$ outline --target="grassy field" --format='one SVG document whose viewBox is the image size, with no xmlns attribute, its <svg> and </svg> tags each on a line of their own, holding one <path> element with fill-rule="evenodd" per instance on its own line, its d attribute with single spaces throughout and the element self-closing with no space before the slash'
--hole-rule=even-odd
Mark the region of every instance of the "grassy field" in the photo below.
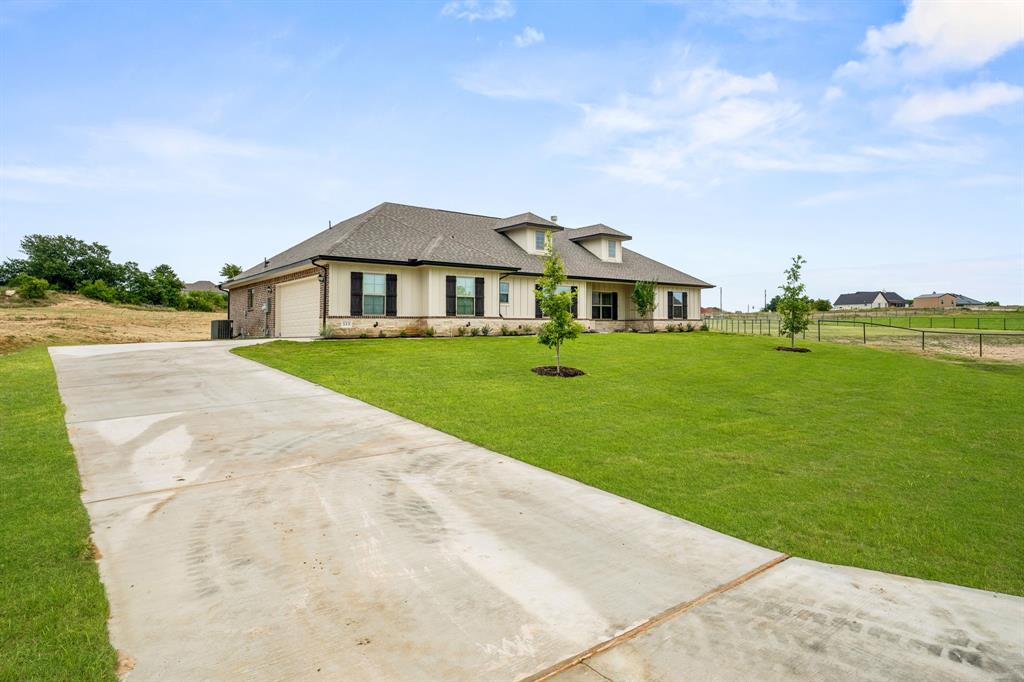
<svg viewBox="0 0 1024 682">
<path fill-rule="evenodd" d="M 965 312 L 945 315 L 883 315 L 861 316 L 854 314 L 846 315 L 839 313 L 830 313 L 826 319 L 854 319 L 881 324 L 918 329 L 944 329 L 1018 331 L 1024 330 L 1024 314 L 1014 313 L 980 313 L 970 314 Z"/>
<path fill-rule="evenodd" d="M 51 292 L 45 305 L 31 303 L 15 305 L 0 300 L 0 354 L 7 353 L 29 346 L 104 343 L 123 343 L 153 341 L 177 341 L 210 339 L 210 320 L 225 318 L 226 312 L 205 313 L 137 306 L 110 305 L 77 295 Z"/>
<path fill-rule="evenodd" d="M 109 643 L 106 625 L 108 606 L 89 544 L 89 522 L 79 497 L 80 484 L 74 459 L 65 428 L 62 403 L 57 392 L 54 374 L 46 348 L 34 348 L 0 357 L 0 385 L 4 386 L 0 407 L 0 600 L 0 680 L 114 680 L 115 654 Z"/>
<path fill-rule="evenodd" d="M 492 449 L 746 540 L 799 556 L 1024 595 L 1024 450 L 1020 405 L 1024 403 L 1024 367 L 1006 364 L 940 362 L 926 357 L 811 341 L 812 354 L 775 353 L 776 338 L 693 333 L 588 335 L 565 347 L 563 360 L 589 374 L 569 380 L 535 376 L 528 368 L 552 362 L 554 355 L 531 338 L 402 339 L 300 343 L 283 342 L 239 348 L 235 352 L 356 397 Z"/>
</svg>

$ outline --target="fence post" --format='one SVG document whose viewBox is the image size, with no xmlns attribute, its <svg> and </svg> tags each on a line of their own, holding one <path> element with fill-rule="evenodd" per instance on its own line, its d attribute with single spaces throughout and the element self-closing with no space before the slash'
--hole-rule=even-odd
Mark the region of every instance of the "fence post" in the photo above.
<svg viewBox="0 0 1024 682">
<path fill-rule="evenodd" d="M 771 336 L 772 336 L 771 327 L 771 320 L 769 317 L 768 322 L 768 335 Z"/>
<path fill-rule="evenodd" d="M 982 357 L 983 351 L 983 334 L 979 334 L 979 357 Z"/>
<path fill-rule="evenodd" d="M 862 323 L 863 338 L 863 342 L 866 346 L 866 323 Z"/>
<path fill-rule="evenodd" d="M 923 352 L 925 349 L 925 333 L 922 329 L 921 334 L 921 348 Z"/>
<path fill-rule="evenodd" d="M 817 322 L 817 339 L 820 343 L 821 339 L 821 322 L 820 318 Z"/>
</svg>

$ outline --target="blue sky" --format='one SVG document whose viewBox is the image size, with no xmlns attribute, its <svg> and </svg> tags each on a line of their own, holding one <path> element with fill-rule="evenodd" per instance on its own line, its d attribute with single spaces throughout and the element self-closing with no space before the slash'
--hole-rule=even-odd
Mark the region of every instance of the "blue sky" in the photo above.
<svg viewBox="0 0 1024 682">
<path fill-rule="evenodd" d="M 602 221 L 634 235 L 633 248 L 723 287 L 727 309 L 747 309 L 773 293 L 792 254 L 804 254 L 809 293 L 823 298 L 858 289 L 888 289 L 908 296 L 945 289 L 978 298 L 1024 303 L 1024 4 L 1015 2 L 847 3 L 758 2 L 585 4 L 443 1 L 434 3 L 0 3 L 0 257 L 13 257 L 24 233 L 67 233 L 111 246 L 115 258 L 151 267 L 166 261 L 186 279 L 213 279 L 225 260 L 249 266 L 336 222 L 387 200 L 505 217 L 528 209 L 573 227 Z"/>
</svg>

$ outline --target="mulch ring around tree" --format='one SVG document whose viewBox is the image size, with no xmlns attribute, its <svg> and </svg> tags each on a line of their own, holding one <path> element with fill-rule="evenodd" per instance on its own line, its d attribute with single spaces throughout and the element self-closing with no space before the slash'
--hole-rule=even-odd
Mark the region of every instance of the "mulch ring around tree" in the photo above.
<svg viewBox="0 0 1024 682">
<path fill-rule="evenodd" d="M 579 369 L 564 366 L 559 369 L 554 366 L 541 366 L 532 368 L 533 372 L 539 375 L 546 376 L 573 377 L 585 375 L 585 372 Z"/>
<path fill-rule="evenodd" d="M 777 346 L 774 350 L 781 351 L 793 352 L 804 353 L 811 352 L 811 349 L 803 347 Z"/>
</svg>

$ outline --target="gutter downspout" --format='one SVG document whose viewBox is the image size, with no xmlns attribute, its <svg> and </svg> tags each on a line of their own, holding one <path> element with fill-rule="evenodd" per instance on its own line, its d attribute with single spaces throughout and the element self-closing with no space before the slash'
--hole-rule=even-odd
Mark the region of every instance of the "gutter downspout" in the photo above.
<svg viewBox="0 0 1024 682">
<path fill-rule="evenodd" d="M 500 289 L 501 280 L 502 280 L 506 277 L 516 273 L 516 270 L 511 272 L 507 272 L 503 274 L 499 277 L 499 297 L 498 318 L 505 319 L 501 312 Z"/>
<path fill-rule="evenodd" d="M 328 270 L 326 266 L 317 263 L 317 259 L 322 256 L 318 256 L 311 259 L 311 264 L 320 269 L 323 286 L 321 288 L 321 330 L 327 327 L 326 319 L 327 315 L 327 290 L 329 285 Z"/>
<path fill-rule="evenodd" d="M 223 283 L 216 285 L 218 289 L 225 293 L 227 296 L 227 318 L 230 323 L 231 320 L 231 289 L 224 289 Z M 229 334 L 229 338 L 234 338 L 234 334 L 233 325 Z"/>
</svg>

